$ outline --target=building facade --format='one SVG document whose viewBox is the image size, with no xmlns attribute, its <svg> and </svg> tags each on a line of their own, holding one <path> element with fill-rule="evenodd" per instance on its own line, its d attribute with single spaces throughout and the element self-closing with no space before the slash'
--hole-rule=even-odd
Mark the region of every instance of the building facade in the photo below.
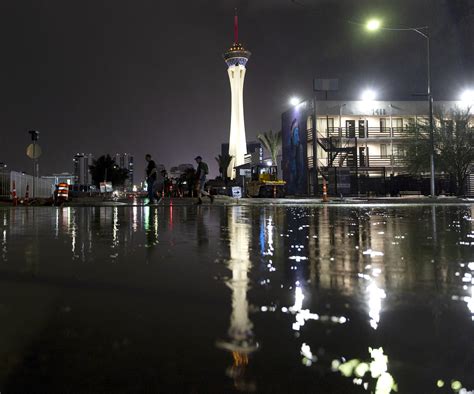
<svg viewBox="0 0 474 394">
<path fill-rule="evenodd" d="M 128 153 L 116 153 L 114 157 L 115 163 L 120 167 L 118 168 L 124 169 L 128 171 L 128 177 L 124 185 L 127 190 L 133 188 L 134 182 L 134 156 Z"/>
<path fill-rule="evenodd" d="M 73 167 L 74 183 L 80 185 L 92 185 L 92 179 L 90 171 L 89 166 L 93 164 L 93 155 L 91 154 L 77 153 L 73 158 Z"/>
<path fill-rule="evenodd" d="M 426 124 L 429 117 L 429 110 L 427 101 L 318 101 L 310 100 L 301 103 L 282 114 L 282 166 L 284 178 L 287 182 L 288 194 L 295 195 L 321 195 L 323 182 L 327 182 L 330 195 L 363 195 L 370 194 L 385 195 L 400 191 L 400 187 L 412 190 L 419 187 L 423 193 L 428 186 L 428 179 L 422 179 L 416 184 L 410 183 L 405 163 L 406 152 L 404 142 L 408 136 L 409 127 L 418 124 Z M 444 111 L 456 108 L 462 108 L 463 103 L 455 101 L 441 101 L 435 103 L 435 108 Z M 468 189 L 474 187 L 468 183 Z M 400 185 L 403 179 L 405 183 Z"/>
</svg>

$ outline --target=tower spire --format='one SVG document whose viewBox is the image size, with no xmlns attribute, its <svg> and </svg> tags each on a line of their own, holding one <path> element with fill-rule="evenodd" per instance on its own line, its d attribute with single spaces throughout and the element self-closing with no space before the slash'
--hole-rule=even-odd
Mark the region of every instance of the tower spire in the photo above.
<svg viewBox="0 0 474 394">
<path fill-rule="evenodd" d="M 237 44 L 238 42 L 238 13 L 237 8 L 235 8 L 234 21 L 234 43 Z"/>
<path fill-rule="evenodd" d="M 251 55 L 239 42 L 238 31 L 238 13 L 235 8 L 234 21 L 234 42 L 230 48 L 223 54 L 224 59 L 228 67 L 228 72 L 231 88 L 231 122 L 229 144 L 229 156 L 233 157 L 228 169 L 228 176 L 233 180 L 236 175 L 235 167 L 245 164 L 245 156 L 247 152 L 245 129 L 243 105 L 243 91 L 246 69 L 246 65 Z"/>
</svg>

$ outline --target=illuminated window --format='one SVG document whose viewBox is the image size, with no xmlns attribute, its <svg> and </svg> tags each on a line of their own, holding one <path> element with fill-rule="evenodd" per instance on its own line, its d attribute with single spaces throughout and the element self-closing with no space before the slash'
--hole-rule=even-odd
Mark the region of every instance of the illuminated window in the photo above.
<svg viewBox="0 0 474 394">
<path fill-rule="evenodd" d="M 403 128 L 403 119 L 401 118 L 393 118 L 392 121 L 392 127 L 396 130 L 401 131 Z"/>
</svg>

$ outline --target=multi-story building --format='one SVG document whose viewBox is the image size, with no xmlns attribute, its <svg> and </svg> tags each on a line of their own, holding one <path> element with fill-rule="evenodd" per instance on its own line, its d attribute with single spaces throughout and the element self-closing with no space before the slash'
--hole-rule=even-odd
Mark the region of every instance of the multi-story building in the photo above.
<svg viewBox="0 0 474 394">
<path fill-rule="evenodd" d="M 80 185 L 92 185 L 92 179 L 90 171 L 89 166 L 93 164 L 93 155 L 91 154 L 77 153 L 73 159 L 73 167 L 74 183 Z"/>
<path fill-rule="evenodd" d="M 404 158 L 406 154 L 404 143 L 408 135 L 409 127 L 421 123 L 426 124 L 430 115 L 427 101 L 316 101 L 310 100 L 301 103 L 282 114 L 282 166 L 284 178 L 287 182 L 288 193 L 295 195 L 321 195 L 323 180 L 328 183 L 329 193 L 335 195 L 352 195 L 372 193 L 381 195 L 392 194 L 394 189 L 419 190 L 427 195 L 429 188 L 429 173 L 423 181 L 411 182 L 406 170 Z M 457 101 L 441 101 L 434 104 L 436 108 L 446 111 L 464 105 Z M 402 187 L 398 181 L 403 178 L 405 183 Z"/>
<path fill-rule="evenodd" d="M 134 184 L 134 156 L 128 153 L 116 153 L 114 157 L 115 163 L 122 169 L 126 169 L 128 172 L 128 177 L 126 181 L 125 182 L 125 188 L 132 188 Z"/>
</svg>

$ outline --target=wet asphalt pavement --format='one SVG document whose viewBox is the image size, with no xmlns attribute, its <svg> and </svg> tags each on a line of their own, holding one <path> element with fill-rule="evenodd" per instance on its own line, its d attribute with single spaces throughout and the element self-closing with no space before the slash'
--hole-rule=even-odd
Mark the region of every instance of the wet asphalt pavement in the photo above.
<svg viewBox="0 0 474 394">
<path fill-rule="evenodd" d="M 175 206 L 166 204 L 155 207 L 133 206 L 0 208 L 0 393 L 229 393 L 234 392 L 291 393 L 398 393 L 465 393 L 474 388 L 474 206 L 432 205 L 386 207 L 330 206 Z"/>
</svg>

